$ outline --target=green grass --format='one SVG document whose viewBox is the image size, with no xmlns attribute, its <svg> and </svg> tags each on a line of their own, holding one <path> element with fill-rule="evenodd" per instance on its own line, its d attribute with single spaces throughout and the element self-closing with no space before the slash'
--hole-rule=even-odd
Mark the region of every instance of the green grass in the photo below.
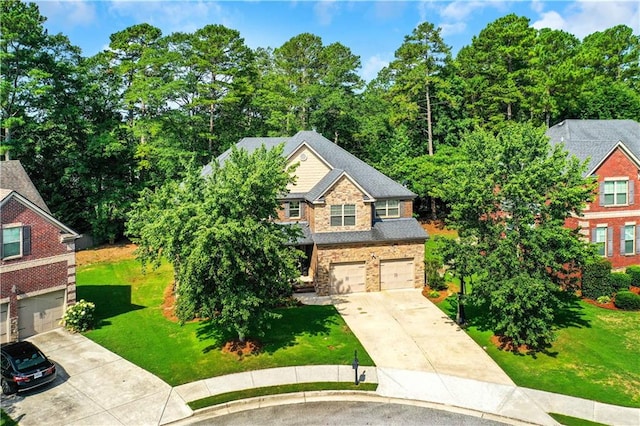
<svg viewBox="0 0 640 426">
<path fill-rule="evenodd" d="M 604 424 L 583 419 L 577 418 L 556 413 L 548 413 L 552 418 L 562 425 L 567 426 L 605 426 Z"/>
<path fill-rule="evenodd" d="M 351 365 L 355 349 L 362 365 L 374 365 L 370 357 L 333 306 L 306 306 L 279 309 L 282 319 L 272 321 L 270 330 L 261 340 L 263 347 L 261 353 L 240 358 L 236 354 L 223 353 L 221 349 L 227 338 L 208 322 L 193 322 L 182 325 L 164 318 L 162 311 L 163 292 L 172 280 L 172 268 L 167 265 L 143 275 L 138 262 L 133 259 L 118 262 L 93 264 L 79 267 L 77 273 L 77 298 L 94 302 L 99 323 L 95 329 L 86 333 L 87 337 L 135 364 L 151 372 L 173 386 L 210 377 L 245 371 L 286 366 L 334 364 Z"/>
<path fill-rule="evenodd" d="M 302 383 L 264 387 L 231 392 L 221 394 L 208 397 L 187 403 L 191 409 L 195 410 L 232 401 L 269 395 L 273 395 L 300 392 L 320 391 L 327 390 L 341 390 L 374 391 L 377 389 L 377 384 L 371 383 L 362 383 L 358 385 L 348 382 L 315 382 L 311 383 Z"/>
<path fill-rule="evenodd" d="M 556 320 L 557 339 L 548 350 L 532 355 L 516 354 L 500 350 L 491 342 L 492 332 L 482 325 L 480 313 L 467 306 L 467 312 L 470 322 L 467 332 L 479 345 L 486 348 L 488 353 L 518 386 L 536 389 L 588 399 L 621 406 L 640 407 L 640 364 L 638 356 L 640 352 L 640 313 L 608 310 L 596 307 L 575 298 Z M 455 307 L 450 298 L 439 304 L 440 308 L 450 316 L 455 317 Z"/>
<path fill-rule="evenodd" d="M 16 426 L 19 424 L 11 418 L 4 410 L 0 409 L 0 426 Z"/>
</svg>

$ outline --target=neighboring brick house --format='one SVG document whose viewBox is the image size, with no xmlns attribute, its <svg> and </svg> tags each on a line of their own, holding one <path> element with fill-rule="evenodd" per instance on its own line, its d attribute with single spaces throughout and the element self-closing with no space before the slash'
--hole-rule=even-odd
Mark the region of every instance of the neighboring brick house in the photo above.
<svg viewBox="0 0 640 426">
<path fill-rule="evenodd" d="M 424 285 L 424 244 L 428 236 L 412 215 L 415 194 L 314 131 L 302 131 L 292 137 L 264 138 L 244 138 L 236 145 L 250 152 L 263 145 L 268 149 L 283 143 L 288 166 L 297 163 L 296 182 L 288 187 L 289 193 L 283 196 L 278 222 L 300 225 L 305 236 L 297 243 L 307 255 L 301 268 L 302 280 L 313 284 L 318 295 L 420 287 Z M 230 150 L 217 157 L 222 164 L 229 154 Z M 203 173 L 210 172 L 210 166 L 206 166 Z"/>
<path fill-rule="evenodd" d="M 0 237 L 0 337 L 1 342 L 23 339 L 32 335 L 58 327 L 66 306 L 75 303 L 76 298 L 75 281 L 75 240 L 79 235 L 53 217 L 47 206 L 18 160 L 0 161 L 0 222 L 2 230 Z"/>
<path fill-rule="evenodd" d="M 640 195 L 637 189 L 640 188 L 640 123 L 632 120 L 566 120 L 548 129 L 547 134 L 553 143 L 562 143 L 569 152 L 581 160 L 589 160 L 586 175 L 595 177 L 598 182 L 598 193 L 593 202 L 589 204 L 580 217 L 573 217 L 567 220 L 567 225 L 573 228 L 580 227 L 583 235 L 597 245 L 599 254 L 611 261 L 613 267 L 617 269 L 640 264 Z"/>
</svg>

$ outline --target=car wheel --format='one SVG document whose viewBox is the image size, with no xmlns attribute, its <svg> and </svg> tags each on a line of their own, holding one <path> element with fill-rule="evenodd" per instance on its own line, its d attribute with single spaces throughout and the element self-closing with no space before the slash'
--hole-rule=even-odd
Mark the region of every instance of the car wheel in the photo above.
<svg viewBox="0 0 640 426">
<path fill-rule="evenodd" d="M 1 385 L 2 389 L 2 393 L 6 395 L 10 395 L 16 393 L 17 389 L 15 385 L 16 384 L 14 384 L 3 379 L 2 378 Z"/>
</svg>

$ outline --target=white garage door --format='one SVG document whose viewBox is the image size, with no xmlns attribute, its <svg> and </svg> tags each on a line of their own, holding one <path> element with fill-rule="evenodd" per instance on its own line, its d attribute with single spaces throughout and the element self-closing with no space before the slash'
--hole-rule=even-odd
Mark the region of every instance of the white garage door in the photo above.
<svg viewBox="0 0 640 426">
<path fill-rule="evenodd" d="M 399 289 L 414 288 L 414 263 L 413 259 L 395 259 L 393 260 L 382 260 L 380 263 L 381 290 Z"/>
<path fill-rule="evenodd" d="M 8 329 L 8 311 L 9 303 L 2 303 L 0 306 L 0 343 L 4 343 L 8 342 L 8 336 L 9 338 Z"/>
<path fill-rule="evenodd" d="M 341 263 L 331 264 L 330 268 L 331 286 L 331 294 L 337 294 L 359 292 L 364 292 L 366 288 L 365 285 L 365 262 L 353 262 L 351 263 Z"/>
<path fill-rule="evenodd" d="M 18 302 L 18 321 L 19 339 L 23 339 L 30 336 L 59 327 L 64 311 L 65 290 L 61 290 L 20 300 Z"/>
</svg>

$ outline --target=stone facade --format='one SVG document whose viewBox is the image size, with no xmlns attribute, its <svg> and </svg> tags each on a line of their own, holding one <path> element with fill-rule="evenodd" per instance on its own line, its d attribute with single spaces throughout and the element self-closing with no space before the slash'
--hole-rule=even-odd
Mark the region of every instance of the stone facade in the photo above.
<svg viewBox="0 0 640 426">
<path fill-rule="evenodd" d="M 20 257 L 0 260 L 0 303 L 9 303 L 8 318 L 9 325 L 9 340 L 18 340 L 18 299 L 23 299 L 31 296 L 64 289 L 66 297 L 65 304 L 70 306 L 76 302 L 75 241 L 72 237 L 67 241 L 62 240 L 61 229 L 52 222 L 12 197 L 5 204 L 2 208 L 2 225 L 17 225 L 30 227 L 31 240 L 31 252 Z"/>
<path fill-rule="evenodd" d="M 370 230 L 372 225 L 372 214 L 371 203 L 365 203 L 362 191 L 347 177 L 343 176 L 336 183 L 325 195 L 325 201 L 324 205 L 316 205 L 314 209 L 314 225 L 313 232 L 334 232 Z M 355 226 L 331 226 L 330 219 L 331 205 L 355 204 L 356 211 L 355 218 Z"/>
<path fill-rule="evenodd" d="M 414 287 L 421 287 L 425 284 L 424 271 L 424 244 L 421 240 L 417 242 L 402 242 L 395 244 L 375 244 L 329 245 L 316 247 L 317 255 L 317 265 L 313 268 L 315 272 L 314 284 L 318 295 L 327 295 L 331 294 L 330 281 L 330 266 L 335 263 L 365 261 L 365 287 L 367 292 L 380 291 L 380 261 L 390 259 L 414 258 Z"/>
</svg>

